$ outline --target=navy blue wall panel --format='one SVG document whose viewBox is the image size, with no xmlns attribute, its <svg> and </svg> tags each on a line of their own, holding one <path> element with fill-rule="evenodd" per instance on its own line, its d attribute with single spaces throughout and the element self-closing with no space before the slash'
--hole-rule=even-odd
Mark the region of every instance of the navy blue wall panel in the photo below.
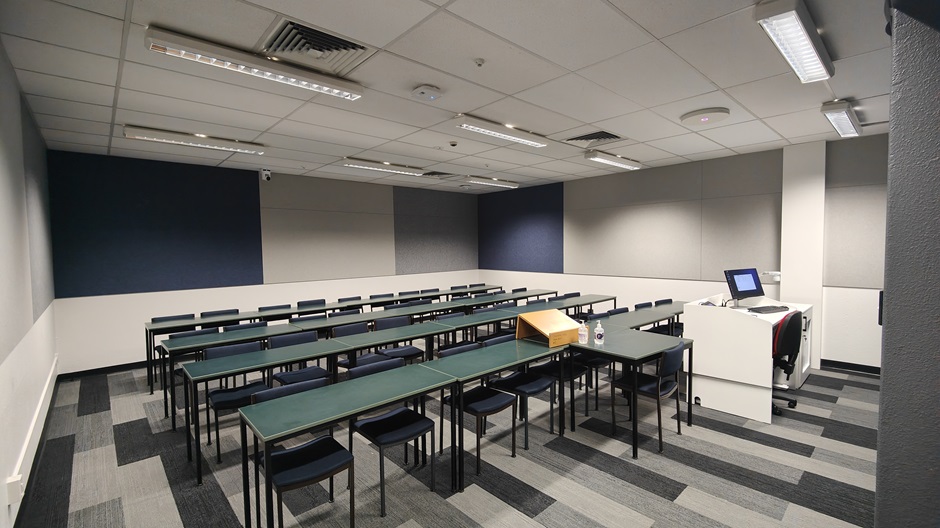
<svg viewBox="0 0 940 528">
<path fill-rule="evenodd" d="M 259 193 L 257 173 L 249 171 L 56 151 L 48 151 L 48 164 L 55 290 L 56 298 L 261 284 L 263 280 Z"/>
<path fill-rule="evenodd" d="M 479 195 L 478 202 L 478 216 L 479 262 L 480 268 L 517 271 L 563 273 L 564 259 L 563 227 L 564 213 L 564 189 L 562 183 Z"/>
</svg>

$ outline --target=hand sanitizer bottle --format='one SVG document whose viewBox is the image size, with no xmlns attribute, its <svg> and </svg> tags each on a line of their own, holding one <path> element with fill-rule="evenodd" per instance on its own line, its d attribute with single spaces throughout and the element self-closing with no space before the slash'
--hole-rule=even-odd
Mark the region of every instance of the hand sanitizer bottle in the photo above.
<svg viewBox="0 0 940 528">
<path fill-rule="evenodd" d="M 605 332 L 601 325 L 599 320 L 594 331 L 594 345 L 604 345 L 604 338 Z"/>
<path fill-rule="evenodd" d="M 589 330 L 585 322 L 581 320 L 581 323 L 578 329 L 578 344 L 588 344 L 588 338 Z"/>
</svg>

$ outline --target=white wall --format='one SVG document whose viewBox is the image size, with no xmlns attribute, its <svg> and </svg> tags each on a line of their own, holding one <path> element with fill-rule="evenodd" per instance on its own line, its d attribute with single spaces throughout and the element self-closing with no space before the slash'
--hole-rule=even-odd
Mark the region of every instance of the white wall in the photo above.
<svg viewBox="0 0 940 528">
<path fill-rule="evenodd" d="M 881 353 L 882 327 L 877 324 L 879 290 L 873 289 L 824 287 L 823 294 L 822 314 L 825 324 L 822 339 L 823 359 L 876 367 L 881 367 Z"/>
</svg>

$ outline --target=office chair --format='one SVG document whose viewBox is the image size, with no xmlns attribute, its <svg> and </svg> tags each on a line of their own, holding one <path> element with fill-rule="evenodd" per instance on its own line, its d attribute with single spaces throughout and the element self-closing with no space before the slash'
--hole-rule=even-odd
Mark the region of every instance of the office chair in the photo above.
<svg viewBox="0 0 940 528">
<path fill-rule="evenodd" d="M 272 376 L 273 380 L 277 381 L 282 385 L 289 385 L 329 377 L 329 371 L 318 366 L 313 366 L 307 367 L 305 362 L 303 362 L 303 367 L 298 370 L 277 373 Z M 318 337 L 317 332 L 310 331 L 271 337 L 268 341 L 269 350 L 283 347 L 316 342 Z"/>
<path fill-rule="evenodd" d="M 361 308 L 352 308 L 354 309 L 340 310 L 328 313 L 328 317 L 336 317 L 348 315 L 354 315 L 362 313 Z"/>
<path fill-rule="evenodd" d="M 252 395 L 269 388 L 262 379 L 240 386 L 228 388 L 220 388 L 207 391 L 206 396 L 207 404 L 206 408 L 207 434 L 209 438 L 207 445 L 211 445 L 211 428 L 210 409 L 212 410 L 215 420 L 215 427 L 217 462 L 221 463 L 221 450 L 219 440 L 219 410 L 234 410 L 250 404 Z M 260 340 L 246 343 L 213 347 L 208 348 L 203 352 L 206 360 L 254 352 L 262 350 Z"/>
<path fill-rule="evenodd" d="M 628 313 L 629 311 L 629 307 L 621 307 L 619 308 L 612 309 L 607 312 L 607 316 L 612 316 L 623 313 Z"/>
<path fill-rule="evenodd" d="M 320 306 L 325 305 L 326 302 L 325 299 L 316 299 L 312 300 L 303 300 L 297 302 L 297 308 L 302 309 L 315 306 Z"/>
<path fill-rule="evenodd" d="M 424 351 L 410 344 L 399 346 L 397 343 L 391 347 L 379 350 L 379 354 L 395 359 L 400 358 L 409 363 L 421 358 L 424 354 Z M 378 319 L 374 322 L 375 330 L 378 331 L 386 329 L 409 326 L 411 323 L 411 319 L 409 315 L 398 316 Z"/>
<path fill-rule="evenodd" d="M 407 463 L 408 443 L 415 440 L 414 464 L 418 465 L 418 439 L 430 433 L 431 468 L 430 472 L 431 476 L 430 490 L 434 492 L 435 484 L 434 472 L 435 444 L 434 424 L 433 420 L 408 407 L 399 407 L 380 415 L 355 421 L 349 431 L 349 445 L 351 451 L 353 444 L 352 432 L 357 432 L 370 442 L 379 448 L 379 457 L 381 517 L 386 516 L 384 467 L 385 449 L 403 444 L 405 445 L 405 463 Z M 349 369 L 349 378 L 354 379 L 403 366 L 405 361 L 401 359 L 394 359 L 383 362 Z"/>
<path fill-rule="evenodd" d="M 350 495 L 350 527 L 355 527 L 355 493 L 354 458 L 352 454 L 338 443 L 331 434 L 322 436 L 298 446 L 272 451 L 270 457 L 271 463 L 272 485 L 278 501 L 278 526 L 283 528 L 283 492 L 311 485 L 329 478 L 329 501 L 334 502 L 334 488 L 333 477 L 344 470 L 348 472 L 348 487 Z M 255 404 L 322 387 L 328 384 L 329 379 L 318 379 L 261 391 L 251 396 L 251 403 Z M 260 501 L 260 468 L 264 466 L 264 456 L 258 453 L 258 443 L 255 437 L 255 478 L 256 506 L 258 525 L 262 527 Z"/>
<path fill-rule="evenodd" d="M 368 322 L 358 322 L 339 326 L 332 328 L 332 338 L 339 338 L 352 335 L 369 332 Z M 356 366 L 361 366 L 384 361 L 390 358 L 378 354 L 368 353 L 355 357 Z M 356 355 L 358 351 L 350 351 L 345 359 L 337 360 L 337 366 L 346 369 L 350 368 L 350 358 Z"/>
<path fill-rule="evenodd" d="M 266 321 L 261 321 L 259 322 L 255 322 L 224 326 L 220 329 L 224 332 L 236 330 L 243 330 L 253 328 L 264 327 L 268 326 Z"/>
<path fill-rule="evenodd" d="M 239 309 L 227 309 L 208 311 L 200 313 L 200 318 L 204 318 L 225 315 L 234 315 L 239 313 Z M 217 328 L 222 324 L 214 324 L 210 323 L 201 325 L 201 328 L 205 329 L 214 327 Z"/>
<path fill-rule="evenodd" d="M 678 375 L 682 365 L 684 345 L 680 344 L 671 349 L 666 350 L 657 362 L 657 374 L 637 373 L 637 387 L 633 388 L 631 376 L 625 372 L 621 377 L 612 376 L 611 387 L 611 419 L 612 435 L 616 430 L 616 419 L 615 408 L 616 392 L 618 388 L 629 394 L 636 390 L 637 394 L 656 399 L 657 407 L 659 442 L 659 451 L 663 452 L 662 419 L 661 401 L 675 395 L 677 410 L 676 416 L 677 424 L 677 433 L 681 436 L 681 417 L 679 391 L 679 379 Z M 631 408 L 631 414 L 638 411 Z M 628 397 L 628 402 L 633 399 Z"/>
<path fill-rule="evenodd" d="M 796 368 L 796 361 L 799 355 L 802 339 L 802 311 L 794 311 L 787 314 L 776 327 L 774 331 L 773 354 L 773 368 L 779 368 L 785 373 L 788 380 Z M 771 398 L 787 402 L 788 408 L 796 408 L 797 400 L 780 394 L 775 389 Z M 782 411 L 777 405 L 772 403 L 772 414 L 781 415 Z M 779 388 L 775 385 L 774 389 Z"/>
</svg>

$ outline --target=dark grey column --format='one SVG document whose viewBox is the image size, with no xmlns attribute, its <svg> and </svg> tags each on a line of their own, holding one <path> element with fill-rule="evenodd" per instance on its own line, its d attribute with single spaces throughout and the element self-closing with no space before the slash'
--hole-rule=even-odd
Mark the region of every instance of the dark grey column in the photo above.
<svg viewBox="0 0 940 528">
<path fill-rule="evenodd" d="M 913 526 L 940 527 L 940 352 L 940 180 L 940 32 L 900 11 L 895 11 L 893 25 L 893 63 L 889 152 L 882 377 L 877 466 L 876 527 Z"/>
</svg>

